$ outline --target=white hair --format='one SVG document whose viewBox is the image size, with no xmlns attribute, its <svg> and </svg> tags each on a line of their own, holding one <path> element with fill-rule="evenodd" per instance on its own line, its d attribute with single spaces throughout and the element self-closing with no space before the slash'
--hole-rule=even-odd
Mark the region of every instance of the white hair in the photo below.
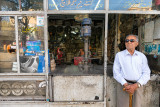
<svg viewBox="0 0 160 107">
<path fill-rule="evenodd" d="M 130 35 L 127 35 L 125 39 L 127 39 L 127 37 L 132 36 L 136 37 L 136 41 L 138 42 L 139 41 L 138 36 L 133 34 L 128 34 Z"/>
</svg>

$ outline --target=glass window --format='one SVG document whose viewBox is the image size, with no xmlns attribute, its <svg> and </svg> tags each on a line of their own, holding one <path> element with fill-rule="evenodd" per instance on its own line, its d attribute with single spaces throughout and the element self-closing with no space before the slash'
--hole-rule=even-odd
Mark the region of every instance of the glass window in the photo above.
<svg viewBox="0 0 160 107">
<path fill-rule="evenodd" d="M 109 0 L 109 9 L 112 10 L 139 10 L 143 11 L 141 10 L 145 11 L 154 10 L 159 10 L 160 8 L 160 0 Z"/>
<path fill-rule="evenodd" d="M 20 64 L 20 68 L 21 72 L 26 73 L 41 73 L 45 72 L 45 68 L 44 53 L 45 55 L 44 46 L 44 16 L 24 16 L 22 17 L 18 17 L 19 33 L 19 42 Z"/>
<path fill-rule="evenodd" d="M 104 54 L 103 55 L 104 49 L 104 23 L 105 15 L 103 14 L 91 14 L 87 15 L 49 15 L 49 28 L 48 26 L 49 38 L 48 44 L 49 49 L 51 64 L 51 71 L 55 74 L 77 75 L 94 74 L 103 74 L 103 70 Z M 87 32 L 82 32 L 82 29 Z M 88 22 L 87 25 L 84 23 Z M 92 20 L 88 20 L 88 19 L 88 18 Z"/>
<path fill-rule="evenodd" d="M 0 11 L 16 11 L 20 10 L 25 11 L 42 11 L 43 9 L 43 0 L 1 0 L 0 3 Z"/>
<path fill-rule="evenodd" d="M 13 73 L 17 72 L 17 62 L 16 51 L 16 47 L 15 30 L 15 21 L 14 17 L 5 16 L 1 16 L 3 17 L 0 17 L 0 73 Z"/>
<path fill-rule="evenodd" d="M 105 6 L 104 0 L 48 0 L 48 4 L 49 10 L 104 10 L 104 6 Z"/>
<path fill-rule="evenodd" d="M 0 11 L 18 11 L 19 9 L 19 5 L 18 0 L 0 0 Z"/>
<path fill-rule="evenodd" d="M 20 4 L 21 2 L 21 7 L 22 11 L 42 11 L 43 10 L 43 0 L 21 0 Z M 45 0 L 44 1 L 47 2 Z"/>
</svg>

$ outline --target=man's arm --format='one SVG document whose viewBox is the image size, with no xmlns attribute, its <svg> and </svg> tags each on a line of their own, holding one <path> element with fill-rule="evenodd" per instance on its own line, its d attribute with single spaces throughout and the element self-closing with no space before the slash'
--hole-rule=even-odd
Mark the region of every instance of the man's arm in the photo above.
<svg viewBox="0 0 160 107">
<path fill-rule="evenodd" d="M 119 60 L 118 54 L 116 54 L 113 67 L 113 75 L 116 80 L 120 83 L 122 84 L 120 85 L 123 85 L 128 82 L 122 77 L 121 72 L 121 66 Z"/>
<path fill-rule="evenodd" d="M 142 75 L 138 81 L 136 81 L 142 85 L 145 85 L 150 79 L 150 71 L 151 73 L 149 66 L 148 67 L 148 62 L 146 57 L 144 54 L 143 56 L 142 59 L 143 57 L 142 71 Z"/>
</svg>

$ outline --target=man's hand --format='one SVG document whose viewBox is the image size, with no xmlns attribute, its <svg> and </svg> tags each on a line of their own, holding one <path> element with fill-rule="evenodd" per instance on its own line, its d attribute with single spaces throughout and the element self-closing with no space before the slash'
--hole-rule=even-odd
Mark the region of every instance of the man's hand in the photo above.
<svg viewBox="0 0 160 107">
<path fill-rule="evenodd" d="M 124 86 L 124 88 L 129 85 L 127 84 L 129 83 L 126 83 L 122 86 Z"/>
<path fill-rule="evenodd" d="M 129 93 L 130 94 L 134 94 L 135 90 L 138 88 L 138 84 L 136 83 L 134 84 L 124 85 L 125 91 Z"/>
</svg>

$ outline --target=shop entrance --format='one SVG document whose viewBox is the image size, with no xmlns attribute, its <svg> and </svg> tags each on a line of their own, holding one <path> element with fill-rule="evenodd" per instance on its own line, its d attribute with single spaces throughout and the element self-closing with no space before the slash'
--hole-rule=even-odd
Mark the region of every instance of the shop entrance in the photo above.
<svg viewBox="0 0 160 107">
<path fill-rule="evenodd" d="M 75 15 L 71 14 L 70 15 L 66 14 L 68 15 L 48 15 L 48 31 L 49 35 L 48 40 L 48 44 L 51 62 L 51 72 L 55 73 L 74 74 L 91 74 L 98 73 L 103 74 L 103 65 L 104 59 L 103 61 L 104 53 L 103 55 L 104 49 L 104 23 L 105 15 L 103 14 L 87 14 L 83 15 L 77 14 L 79 15 L 73 14 Z M 91 19 L 91 23 L 84 25 L 91 27 L 91 33 L 88 37 L 88 41 L 85 45 L 86 37 L 87 36 L 84 37 L 82 33 L 82 27 L 84 26 L 82 23 L 84 18 L 85 20 L 86 18 L 90 18 Z M 83 70 L 86 68 L 83 68 L 86 64 L 83 63 L 87 63 L 88 71 L 86 72 Z M 87 54 L 87 62 L 85 62 L 86 57 L 84 56 Z M 86 53 L 85 49 L 87 49 L 87 53 Z"/>
</svg>

